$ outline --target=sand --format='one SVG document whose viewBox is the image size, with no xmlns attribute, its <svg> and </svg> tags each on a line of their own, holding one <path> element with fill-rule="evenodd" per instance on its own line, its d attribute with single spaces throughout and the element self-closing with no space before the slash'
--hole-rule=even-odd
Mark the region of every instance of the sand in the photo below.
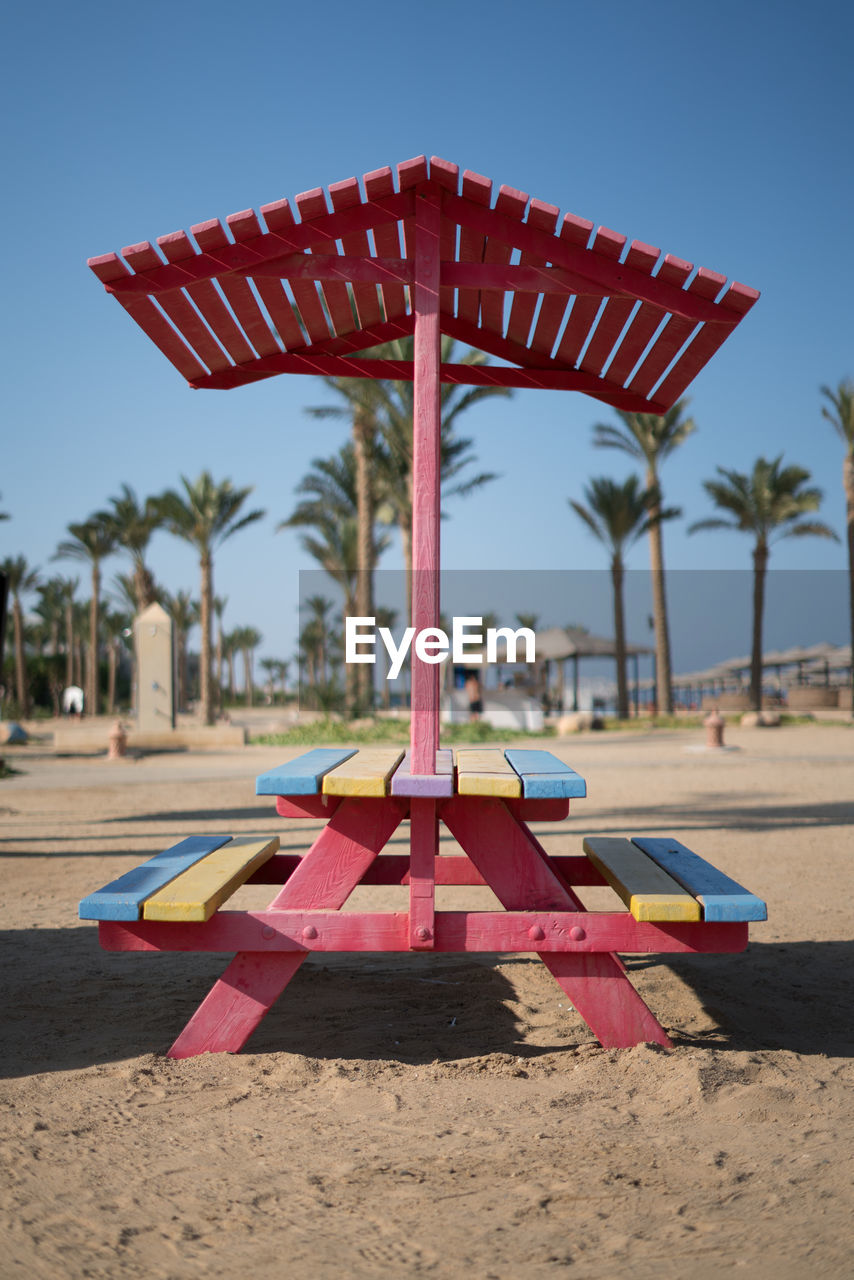
<svg viewBox="0 0 854 1280">
<path fill-rule="evenodd" d="M 852 1025 L 854 730 L 843 725 L 726 731 L 736 751 L 715 755 L 685 750 L 697 734 L 591 734 L 549 745 L 588 778 L 589 798 L 575 803 L 569 821 L 537 828 L 550 852 L 578 852 L 583 833 L 669 833 L 680 837 L 769 902 L 769 921 L 753 926 L 745 955 L 628 959 L 631 977 L 676 1044 L 602 1050 L 536 957 L 316 957 L 307 962 L 242 1053 L 171 1062 L 164 1052 L 226 962 L 221 956 L 109 954 L 98 949 L 95 926 L 76 921 L 78 899 L 183 835 L 220 830 L 280 833 L 284 849 L 302 849 L 315 824 L 282 822 L 253 791 L 254 775 L 292 754 L 265 748 L 120 761 L 57 758 L 36 745 L 3 753 L 21 773 L 0 782 L 4 1010 L 0 1134 L 0 1275 L 38 1277 L 340 1277 L 685 1277 L 847 1277 L 854 1271 L 854 1029 Z M 442 905 L 487 906 L 487 890 L 446 890 Z M 390 906 L 399 891 L 375 888 L 369 901 Z"/>
</svg>

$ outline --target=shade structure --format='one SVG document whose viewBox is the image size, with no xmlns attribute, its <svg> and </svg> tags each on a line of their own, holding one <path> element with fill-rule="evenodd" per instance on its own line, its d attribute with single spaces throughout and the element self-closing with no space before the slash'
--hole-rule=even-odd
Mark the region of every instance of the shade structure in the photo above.
<svg viewBox="0 0 854 1280">
<path fill-rule="evenodd" d="M 489 179 L 441 159 L 421 157 L 332 184 L 263 206 L 199 225 L 88 260 L 93 272 L 193 387 L 227 389 L 283 373 L 412 379 L 414 362 L 366 356 L 373 346 L 414 334 L 415 227 L 417 202 L 430 199 L 437 208 L 440 292 L 438 318 L 441 333 L 501 361 L 498 365 L 441 364 L 442 382 L 578 390 L 625 411 L 666 413 L 755 302 L 757 291 L 720 275 L 568 213 L 506 185 L 495 191 Z"/>
<path fill-rule="evenodd" d="M 491 180 L 436 157 L 420 157 L 295 196 L 293 209 L 286 199 L 218 219 L 89 260 L 91 270 L 194 388 L 228 389 L 285 373 L 413 381 L 413 625 L 418 633 L 439 625 L 440 383 L 577 390 L 621 410 L 661 414 L 667 411 L 757 300 L 758 291 L 601 227 L 505 185 L 494 194 Z M 413 772 L 433 774 L 439 740 L 439 666 L 413 664 L 411 748 Z M 441 358 L 442 335 L 491 356 L 498 364 L 449 363 Z M 405 359 L 370 351 L 387 342 L 412 337 Z"/>
</svg>

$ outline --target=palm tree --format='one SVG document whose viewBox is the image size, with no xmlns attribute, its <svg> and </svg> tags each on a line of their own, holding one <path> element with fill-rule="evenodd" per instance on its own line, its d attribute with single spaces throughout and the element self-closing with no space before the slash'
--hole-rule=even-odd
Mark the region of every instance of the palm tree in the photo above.
<svg viewBox="0 0 854 1280">
<path fill-rule="evenodd" d="M 213 611 L 216 622 L 216 630 L 214 664 L 215 704 L 215 709 L 217 713 L 222 709 L 223 678 L 224 674 L 224 647 L 223 615 L 228 602 L 228 597 L 214 596 L 212 603 Z"/>
<path fill-rule="evenodd" d="M 250 707 L 254 704 L 253 654 L 264 638 L 258 630 L 250 626 L 238 628 L 236 635 L 236 642 L 242 653 L 244 674 L 244 689 L 246 705 Z"/>
<path fill-rule="evenodd" d="M 116 545 L 130 555 L 133 565 L 133 578 L 136 612 L 141 612 L 157 599 L 157 591 L 153 575 L 145 563 L 145 554 L 153 532 L 162 526 L 163 518 L 156 498 L 147 497 L 141 505 L 134 491 L 128 484 L 123 484 L 121 494 L 110 499 L 112 506 L 110 510 L 99 513 L 100 518 L 113 530 Z"/>
<path fill-rule="evenodd" d="M 661 501 L 659 469 L 662 462 L 697 429 L 694 420 L 684 416 L 687 400 L 679 400 L 664 416 L 616 410 L 621 426 L 600 423 L 594 424 L 594 446 L 617 449 L 645 466 L 647 490 L 659 505 Z M 658 710 L 667 716 L 673 712 L 671 656 L 665 585 L 665 577 L 661 521 L 655 518 L 657 513 L 654 507 L 649 510 L 653 520 L 649 529 L 651 573 L 656 649 L 657 698 Z"/>
<path fill-rule="evenodd" d="M 407 579 L 407 610 L 411 617 L 411 553 L 414 386 L 413 382 L 355 379 L 328 379 L 326 384 L 346 401 L 346 407 L 329 407 L 311 410 L 315 416 L 351 416 L 354 424 L 354 439 L 360 430 L 366 439 L 371 432 L 376 507 L 385 514 L 384 522 L 396 524 L 400 532 Z M 496 477 L 493 473 L 479 473 L 448 487 L 476 459 L 471 449 L 472 441 L 455 436 L 455 424 L 460 415 L 484 398 L 498 395 L 506 397 L 512 394 L 511 389 L 499 387 L 464 388 L 460 385 L 441 384 L 441 477 L 444 497 L 464 496 Z M 371 356 L 410 361 L 414 358 L 414 338 L 410 337 L 372 348 Z M 487 365 L 488 358 L 481 352 L 469 351 L 457 358 L 453 339 L 444 336 L 441 341 L 441 358 L 443 363 L 455 361 L 473 365 Z"/>
<path fill-rule="evenodd" d="M 721 479 L 704 481 L 703 486 L 715 505 L 729 514 L 729 518 L 710 518 L 696 522 L 689 527 L 688 534 L 705 529 L 733 529 L 750 534 L 754 540 L 753 630 L 750 691 L 751 706 L 755 710 L 761 710 L 762 664 L 762 633 L 766 574 L 772 543 L 788 537 L 818 536 L 838 540 L 834 531 L 823 522 L 804 519 L 805 515 L 818 510 L 823 496 L 819 488 L 805 488 L 811 473 L 795 464 L 783 468 L 781 455 L 771 461 L 759 457 L 750 474 L 718 467 L 717 472 Z"/>
<path fill-rule="evenodd" d="M 353 445 L 349 443 L 329 459 L 314 459 L 310 470 L 297 487 L 297 492 L 307 495 L 298 505 L 290 517 L 277 526 L 277 531 L 288 526 L 312 530 L 300 536 L 301 545 L 339 585 L 344 596 L 344 614 L 358 615 L 357 593 L 360 581 L 358 520 L 356 506 L 356 457 Z M 348 710 L 355 714 L 361 707 L 367 709 L 370 702 L 365 683 L 359 683 L 359 675 L 367 669 L 367 663 L 346 668 Z M 372 542 L 377 558 L 389 545 L 389 536 L 373 532 Z"/>
<path fill-rule="evenodd" d="M 200 612 L 199 602 L 193 600 L 189 591 L 178 591 L 174 595 L 161 590 L 161 601 L 172 620 L 175 644 L 177 679 L 177 708 L 185 711 L 189 692 L 187 637 L 189 630 L 199 622 Z"/>
<path fill-rule="evenodd" d="M 0 565 L 0 572 L 5 576 L 13 602 L 13 625 L 16 698 L 19 716 L 26 718 L 30 711 L 30 701 L 29 688 L 26 673 L 26 660 L 24 634 L 24 620 L 21 596 L 36 589 L 39 583 L 38 570 L 29 566 L 24 556 L 6 557 Z"/>
<path fill-rule="evenodd" d="M 842 440 L 845 450 L 843 461 L 843 484 L 846 502 L 846 535 L 848 554 L 849 580 L 849 637 L 854 654 L 854 380 L 844 379 L 835 391 L 824 385 L 820 390 L 830 404 L 822 406 L 822 414 L 832 425 Z M 852 671 L 852 716 L 854 719 L 854 671 Z"/>
<path fill-rule="evenodd" d="M 10 519 L 9 513 L 0 510 L 0 521 L 4 521 Z"/>
<path fill-rule="evenodd" d="M 116 709 L 116 699 L 117 677 L 120 658 L 125 647 L 124 642 L 126 636 L 133 631 L 133 614 L 106 610 L 103 617 L 103 624 L 108 640 L 108 652 L 107 713 L 114 716 Z"/>
<path fill-rule="evenodd" d="M 629 705 L 626 672 L 626 644 L 623 593 L 625 552 L 642 536 L 648 532 L 652 520 L 662 521 L 680 514 L 676 509 L 662 509 L 659 495 L 641 487 L 641 482 L 636 475 L 631 475 L 621 484 L 606 477 L 593 478 L 584 490 L 585 506 L 569 498 L 569 504 L 596 537 L 609 551 L 614 604 L 615 652 L 617 671 L 617 710 L 619 719 L 628 719 Z"/>
<path fill-rule="evenodd" d="M 91 565 L 92 593 L 90 602 L 88 660 L 86 683 L 86 700 L 91 714 L 96 715 L 99 711 L 99 626 L 101 571 L 101 562 L 114 551 L 116 544 L 115 527 L 99 512 L 83 523 L 69 524 L 67 528 L 71 538 L 59 543 L 54 559 L 67 558 L 85 561 Z"/>
<path fill-rule="evenodd" d="M 182 475 L 183 493 L 171 490 L 158 499 L 158 508 L 169 531 L 194 546 L 199 555 L 201 576 L 201 600 L 200 623 L 201 627 L 200 696 L 201 717 L 204 724 L 214 724 L 215 702 L 213 697 L 211 624 L 213 608 L 213 553 L 231 536 L 262 518 L 266 513 L 259 508 L 241 516 L 241 509 L 252 490 L 252 486 L 236 490 L 228 479 L 216 484 L 209 471 L 203 471 L 194 483 Z"/>
</svg>

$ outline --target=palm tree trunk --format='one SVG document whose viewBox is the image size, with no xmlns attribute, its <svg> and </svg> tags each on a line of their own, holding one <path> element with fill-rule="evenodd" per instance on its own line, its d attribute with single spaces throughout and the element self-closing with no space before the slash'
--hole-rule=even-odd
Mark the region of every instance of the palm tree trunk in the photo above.
<svg viewBox="0 0 854 1280">
<path fill-rule="evenodd" d="M 217 711 L 221 710 L 222 703 L 224 654 L 223 649 L 223 635 L 221 619 L 218 619 L 216 635 L 216 648 L 215 659 L 216 679 L 215 694 Z"/>
<path fill-rule="evenodd" d="M 66 656 L 66 673 L 65 680 L 66 688 L 74 683 L 74 639 L 73 616 L 73 604 L 70 595 L 65 603 L 65 634 Z"/>
<path fill-rule="evenodd" d="M 100 572 L 98 564 L 94 562 L 92 573 L 92 597 L 90 603 L 87 696 L 91 715 L 98 715 L 100 709 L 99 668 L 99 614 Z"/>
<path fill-rule="evenodd" d="M 245 701 L 248 708 L 253 706 L 254 681 L 253 678 L 251 650 L 247 647 L 243 651 L 244 677 L 245 691 Z"/>
<path fill-rule="evenodd" d="M 23 719 L 29 716 L 29 693 L 26 674 L 23 619 L 23 615 L 19 597 L 16 593 L 13 598 L 13 620 L 15 664 L 16 694 L 19 714 Z"/>
<path fill-rule="evenodd" d="M 751 708 L 755 711 L 760 711 L 762 706 L 762 641 L 764 606 L 765 582 L 769 553 L 767 546 L 761 542 L 756 545 L 753 553 L 754 565 L 753 604 L 753 632 L 751 662 L 750 695 Z"/>
<path fill-rule="evenodd" d="M 624 567 L 620 558 L 616 555 L 612 561 L 611 569 L 614 601 L 615 655 L 617 670 L 617 713 L 619 719 L 628 719 L 629 710 L 628 689 L 626 674 L 626 649 L 623 593 Z"/>
<path fill-rule="evenodd" d="M 211 625 L 213 593 L 213 570 L 211 551 L 204 551 L 201 556 L 200 562 L 201 576 L 201 598 L 200 621 L 201 632 L 200 661 L 200 709 L 202 724 L 211 726 L 214 722 L 214 706 L 212 694 L 212 648 Z"/>
<path fill-rule="evenodd" d="M 846 498 L 846 527 L 848 555 L 849 579 L 849 635 L 852 652 L 852 659 L 854 659 L 854 453 L 847 453 L 843 463 L 843 481 Z M 851 691 L 851 715 L 854 720 L 854 668 L 852 666 Z"/>
<path fill-rule="evenodd" d="M 117 641 L 113 638 L 110 642 L 108 652 L 108 681 L 107 704 L 108 715 L 115 715 L 116 693 L 117 657 Z"/>
<path fill-rule="evenodd" d="M 656 518 L 660 515 L 660 502 L 650 507 L 650 515 L 654 521 L 649 530 L 653 611 L 655 631 L 656 666 L 656 708 L 659 714 L 672 715 L 673 709 L 671 659 L 666 597 L 662 529 Z M 655 482 L 655 475 L 650 472 L 647 476 L 647 483 L 650 488 Z"/>
</svg>

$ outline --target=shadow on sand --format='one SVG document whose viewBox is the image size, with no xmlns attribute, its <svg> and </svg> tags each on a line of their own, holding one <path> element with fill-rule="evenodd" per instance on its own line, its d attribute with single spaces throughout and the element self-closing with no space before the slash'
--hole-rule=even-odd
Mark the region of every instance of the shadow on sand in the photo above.
<svg viewBox="0 0 854 1280">
<path fill-rule="evenodd" d="M 525 1045 L 523 1029 L 509 1006 L 517 997 L 512 981 L 513 966 L 540 963 L 529 957 L 505 958 L 499 970 L 494 956 L 345 955 L 311 957 L 246 1045 L 254 1053 L 283 1051 L 320 1059 L 396 1060 L 413 1064 L 507 1053 L 522 1058 L 568 1049 L 590 1037 L 581 1027 L 551 1045 Z M 101 952 L 93 927 L 1 931 L 0 952 L 5 962 L 5 1044 L 0 1075 L 8 1077 L 80 1068 L 166 1050 L 225 966 L 225 957 L 208 954 L 122 954 Z M 671 972 L 695 991 L 716 1029 L 706 1037 L 694 1039 L 674 1031 L 675 1042 L 735 1050 L 783 1049 L 806 1055 L 852 1056 L 854 1033 L 849 1013 L 854 942 L 752 943 L 745 955 L 629 958 L 629 973 L 656 970 L 656 1014 L 669 1026 L 666 994 Z"/>
</svg>

